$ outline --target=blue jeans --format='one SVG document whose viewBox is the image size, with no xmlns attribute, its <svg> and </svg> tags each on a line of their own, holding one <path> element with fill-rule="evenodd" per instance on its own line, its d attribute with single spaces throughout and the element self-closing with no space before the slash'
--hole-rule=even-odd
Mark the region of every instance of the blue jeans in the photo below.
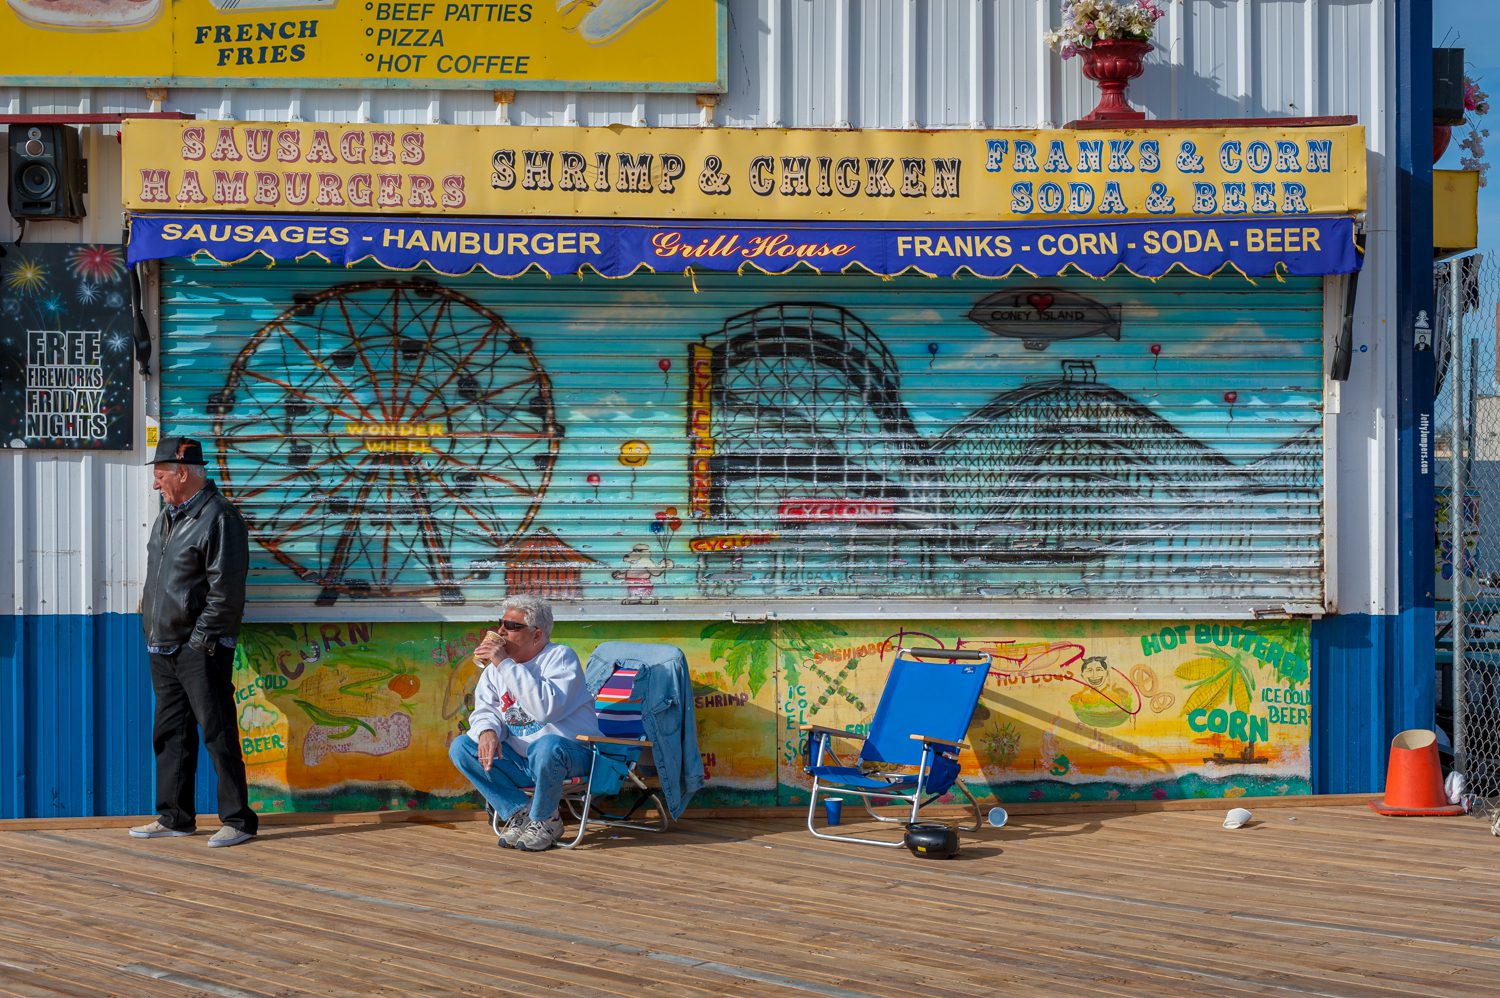
<svg viewBox="0 0 1500 998">
<path fill-rule="evenodd" d="M 477 741 L 467 733 L 451 741 L 449 755 L 453 763 L 475 786 L 502 819 L 507 820 L 528 803 L 524 788 L 531 788 L 530 818 L 544 821 L 558 811 L 565 780 L 572 777 L 587 777 L 592 763 L 592 751 L 583 743 L 557 735 L 545 735 L 528 745 L 526 757 L 522 758 L 509 745 L 502 742 L 501 749 L 487 773 L 479 762 Z"/>
</svg>

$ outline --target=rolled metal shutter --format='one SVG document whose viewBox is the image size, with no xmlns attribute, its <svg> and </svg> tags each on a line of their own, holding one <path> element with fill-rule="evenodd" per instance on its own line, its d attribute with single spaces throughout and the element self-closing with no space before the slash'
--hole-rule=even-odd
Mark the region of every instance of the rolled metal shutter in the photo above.
<svg viewBox="0 0 1500 998">
<path fill-rule="evenodd" d="M 431 604 L 458 618 L 516 591 L 539 592 L 591 614 L 714 613 L 757 606 L 786 615 L 1055 612 L 1247 614 L 1267 607 L 1316 614 L 1323 601 L 1322 285 L 1314 278 L 1252 284 L 1236 276 L 985 281 L 802 274 L 602 277 L 454 278 L 308 265 L 272 268 L 177 262 L 163 268 L 163 431 L 201 435 L 218 456 L 215 474 L 255 531 L 251 599 L 287 610 L 362 598 L 371 617 Z"/>
</svg>

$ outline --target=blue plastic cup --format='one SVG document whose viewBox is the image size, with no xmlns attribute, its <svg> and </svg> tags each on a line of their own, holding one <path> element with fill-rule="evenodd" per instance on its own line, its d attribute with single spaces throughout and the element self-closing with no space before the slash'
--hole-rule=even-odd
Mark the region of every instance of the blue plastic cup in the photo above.
<svg viewBox="0 0 1500 998">
<path fill-rule="evenodd" d="M 824 800 L 825 815 L 829 826 L 836 826 L 841 823 L 842 807 L 843 801 L 841 798 L 831 797 Z"/>
<path fill-rule="evenodd" d="M 988 824 L 993 827 L 1003 827 L 1008 821 L 1008 813 L 1004 808 L 996 806 L 991 808 L 988 814 Z"/>
</svg>

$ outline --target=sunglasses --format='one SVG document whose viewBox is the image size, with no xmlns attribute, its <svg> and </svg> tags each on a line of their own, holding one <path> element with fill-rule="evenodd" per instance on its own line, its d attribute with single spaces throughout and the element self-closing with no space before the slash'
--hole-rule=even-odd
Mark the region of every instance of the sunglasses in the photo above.
<svg viewBox="0 0 1500 998">
<path fill-rule="evenodd" d="M 529 626 L 523 622 L 506 619 L 502 619 L 498 624 L 502 629 L 513 632 L 525 629 Z"/>
</svg>

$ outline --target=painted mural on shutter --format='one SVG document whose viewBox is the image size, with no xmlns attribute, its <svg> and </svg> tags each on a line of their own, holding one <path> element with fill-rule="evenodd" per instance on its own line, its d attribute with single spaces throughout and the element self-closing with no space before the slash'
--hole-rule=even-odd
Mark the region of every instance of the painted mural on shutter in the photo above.
<svg viewBox="0 0 1500 998">
<path fill-rule="evenodd" d="M 1322 290 L 1315 278 L 1251 284 L 1238 276 L 987 281 L 798 276 L 455 279 L 310 265 L 270 268 L 174 263 L 163 269 L 163 428 L 201 436 L 218 457 L 214 475 L 253 525 L 252 600 L 288 606 L 361 600 L 374 618 L 380 603 L 490 604 L 515 590 L 604 604 L 704 607 L 706 601 L 936 600 L 1155 602 L 1243 611 L 1268 605 L 1315 613 L 1322 602 Z"/>
</svg>

